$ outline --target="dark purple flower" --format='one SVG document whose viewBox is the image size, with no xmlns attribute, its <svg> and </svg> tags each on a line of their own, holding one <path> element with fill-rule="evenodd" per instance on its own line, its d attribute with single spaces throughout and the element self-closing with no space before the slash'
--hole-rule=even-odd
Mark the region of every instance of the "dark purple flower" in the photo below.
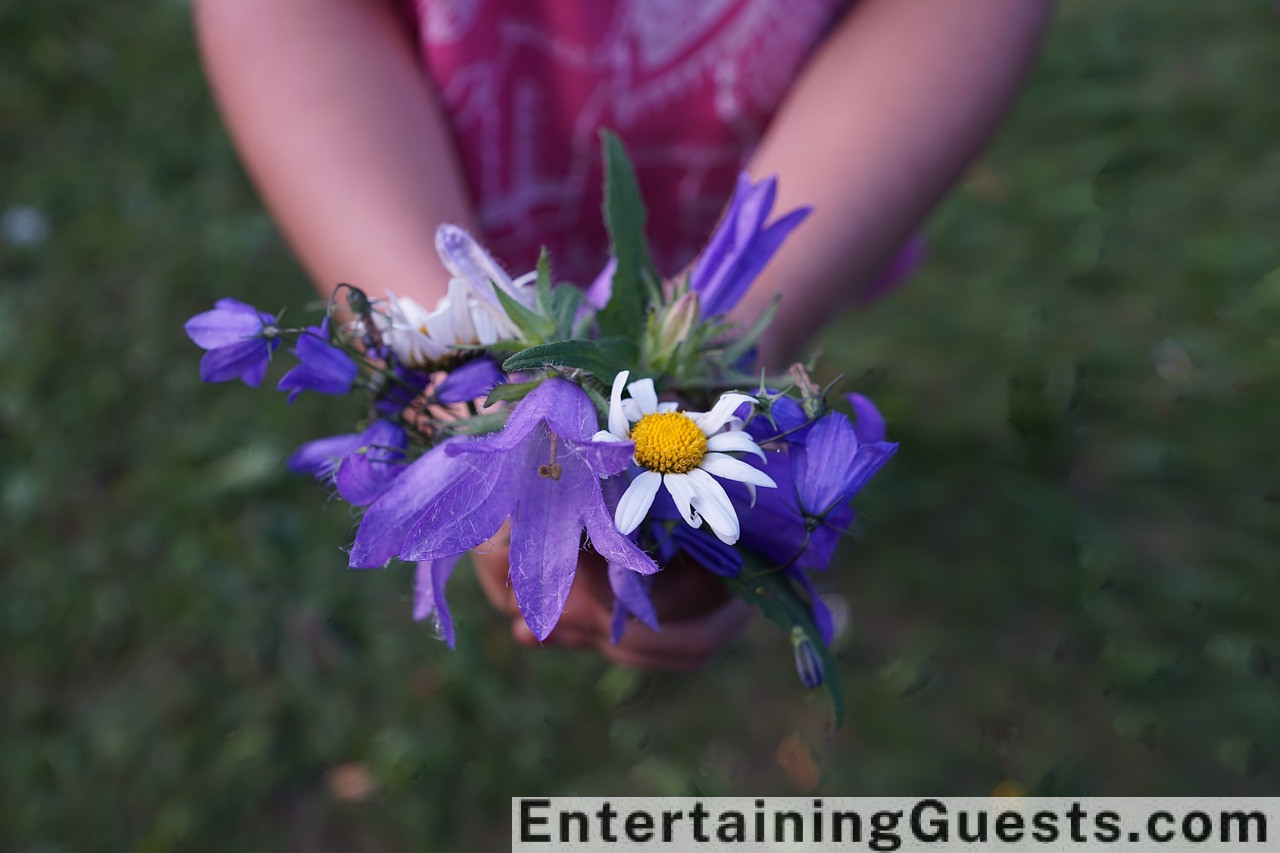
<svg viewBox="0 0 1280 853">
<path fill-rule="evenodd" d="M 272 353 L 279 344 L 278 331 L 275 326 L 276 318 L 247 304 L 231 298 L 224 298 L 215 303 L 215 309 L 201 313 L 188 320 L 184 327 L 191 340 L 207 351 L 200 363 L 201 378 L 207 382 L 219 382 L 239 378 L 249 387 L 257 387 L 261 383 Z"/>
<path fill-rule="evenodd" d="M 446 453 L 450 446 L 466 439 L 454 438 L 434 447 L 405 468 L 367 508 L 357 531 L 355 541 L 349 554 L 349 565 L 353 568 L 379 568 L 400 555 L 406 534 L 423 513 L 424 508 L 436 497 L 470 471 L 468 460 Z"/>
<path fill-rule="evenodd" d="M 395 361 L 391 367 L 392 376 L 386 380 L 374 403 L 375 410 L 380 414 L 387 417 L 397 417 L 424 391 L 431 381 L 432 373 L 414 369 Z"/>
<path fill-rule="evenodd" d="M 739 176 L 728 210 L 691 271 L 690 289 L 699 294 L 703 318 L 728 312 L 735 306 L 790 232 L 812 211 L 807 206 L 790 212 L 766 227 L 765 223 L 774 204 L 777 181 L 772 176 L 754 185 L 744 171 Z"/>
<path fill-rule="evenodd" d="M 772 396 L 778 392 L 770 389 L 759 397 L 758 407 L 761 411 L 747 422 L 745 429 L 759 445 L 772 440 L 784 440 L 790 443 L 801 443 L 809 429 L 809 419 L 800 403 L 788 396 Z M 734 414 L 745 420 L 752 411 L 752 404 L 745 404 Z"/>
<path fill-rule="evenodd" d="M 437 388 L 435 394 L 438 401 L 445 404 L 460 403 L 486 397 L 495 386 L 505 382 L 505 375 L 493 360 L 487 357 L 479 357 L 450 372 Z"/>
<path fill-rule="evenodd" d="M 741 544 L 774 564 L 824 570 L 829 565 L 842 533 L 852 522 L 855 512 L 847 505 L 838 506 L 820 521 L 806 518 L 797 499 L 791 453 L 770 452 L 763 470 L 779 484 L 776 489 L 758 490 L 754 506 L 749 505 L 749 497 L 745 488 L 730 488 L 730 496 L 738 510 L 742 523 Z M 754 458 L 750 464 L 760 465 Z"/>
<path fill-rule="evenodd" d="M 796 492 L 800 507 L 807 516 L 821 517 L 845 503 L 884 465 L 897 449 L 897 444 L 883 441 L 861 444 L 847 418 L 839 412 L 829 412 L 811 427 L 805 442 L 791 449 Z"/>
<path fill-rule="evenodd" d="M 451 649 L 455 647 L 455 634 L 451 614 L 444 597 L 444 588 L 458 560 L 458 556 L 420 562 L 417 567 L 415 577 L 413 618 L 418 621 L 432 619 L 440 637 Z"/>
<path fill-rule="evenodd" d="M 682 522 L 682 518 L 668 492 L 661 489 L 648 513 L 649 530 L 663 563 L 669 563 L 682 553 L 710 572 L 725 577 L 735 577 L 740 574 L 743 564 L 742 556 L 735 547 L 726 544 L 703 528 L 694 528 Z M 737 495 L 743 506 L 735 507 L 740 517 L 746 510 L 742 507 L 749 501 L 745 486 L 726 491 L 732 496 Z"/>
<path fill-rule="evenodd" d="M 362 433 L 329 437 L 310 442 L 299 448 L 289 459 L 288 464 L 294 472 L 312 474 L 316 479 L 334 484 L 340 496 L 354 505 L 363 506 L 377 497 L 388 484 L 408 468 L 403 462 L 407 439 L 403 430 L 393 423 L 380 419 L 375 421 Z"/>
<path fill-rule="evenodd" d="M 615 600 L 611 623 L 611 642 L 616 645 L 620 640 L 625 630 L 629 618 L 634 617 L 653 630 L 659 630 L 658 619 L 648 593 L 652 575 L 643 575 L 617 563 L 610 563 L 607 568 L 609 581 Z"/>
<path fill-rule="evenodd" d="M 358 373 L 358 366 L 345 352 L 329 343 L 329 320 L 326 316 L 321 325 L 307 328 L 297 340 L 295 351 L 300 363 L 288 371 L 280 380 L 276 389 L 290 391 L 288 402 L 292 403 L 302 391 L 309 390 L 332 395 L 348 393 Z"/>
<path fill-rule="evenodd" d="M 886 434 L 885 422 L 878 409 L 870 399 L 858 393 L 849 393 L 845 395 L 854 415 L 853 427 L 856 438 L 860 444 L 869 444 L 884 441 Z"/>
<path fill-rule="evenodd" d="M 510 580 L 523 617 L 538 639 L 545 639 L 558 620 L 572 583 L 584 527 L 594 547 L 608 562 L 645 575 L 659 567 L 616 528 L 602 496 L 600 477 L 619 473 L 631 462 L 632 444 L 592 442 L 598 424 L 594 407 L 584 392 L 571 382 L 553 377 L 540 385 L 515 407 L 503 431 L 487 437 L 450 440 L 426 455 L 436 457 L 431 467 L 417 470 L 423 461 L 414 462 L 371 506 L 360 527 L 351 555 L 351 566 L 378 566 L 397 553 L 404 560 L 437 560 L 460 554 L 492 538 L 507 519 L 511 521 Z"/>
<path fill-rule="evenodd" d="M 819 652 L 809 636 L 799 626 L 792 629 L 791 640 L 793 648 L 793 655 L 796 671 L 805 686 L 812 689 L 821 685 L 825 677 L 825 669 Z"/>
</svg>

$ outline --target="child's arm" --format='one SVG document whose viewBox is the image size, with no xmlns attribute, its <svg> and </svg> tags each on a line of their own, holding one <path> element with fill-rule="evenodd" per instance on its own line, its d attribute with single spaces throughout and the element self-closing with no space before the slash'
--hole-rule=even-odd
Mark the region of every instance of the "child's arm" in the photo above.
<svg viewBox="0 0 1280 853">
<path fill-rule="evenodd" d="M 319 291 L 327 297 L 333 285 L 346 281 L 379 298 L 387 288 L 430 307 L 446 291 L 447 277 L 434 250 L 434 231 L 441 221 L 453 222 L 474 231 L 474 218 L 442 115 L 416 56 L 412 32 L 394 0 L 199 0 L 194 8 L 198 38 L 208 74 L 238 150 L 272 212 Z"/>
<path fill-rule="evenodd" d="M 783 366 L 840 306 L 847 305 L 904 242 L 985 143 L 1018 91 L 1049 19 L 1053 4 L 1047 0 L 861 0 L 820 49 L 785 100 L 749 166 L 754 178 L 780 175 L 777 211 L 812 204 L 815 212 L 791 235 L 734 314 L 740 321 L 752 321 L 777 292 L 784 294 L 777 319 L 762 346 L 762 356 L 771 367 Z"/>
</svg>

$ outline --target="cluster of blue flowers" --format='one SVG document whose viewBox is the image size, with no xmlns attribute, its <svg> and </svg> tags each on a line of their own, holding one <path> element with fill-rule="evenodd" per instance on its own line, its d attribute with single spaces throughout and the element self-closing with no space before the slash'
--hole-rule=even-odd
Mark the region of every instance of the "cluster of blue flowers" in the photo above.
<svg viewBox="0 0 1280 853">
<path fill-rule="evenodd" d="M 209 383 L 237 379 L 257 387 L 282 340 L 292 338 L 296 363 L 278 381 L 291 402 L 303 391 L 337 395 L 359 390 L 370 394 L 369 416 L 360 431 L 305 443 L 289 460 L 291 469 L 317 477 L 363 513 L 348 558 L 352 568 L 381 568 L 396 559 L 417 563 L 414 616 L 433 620 L 450 647 L 456 637 L 444 590 L 459 557 L 510 529 L 510 584 L 522 615 L 537 639 L 547 638 L 563 612 L 584 546 L 604 557 L 615 600 L 614 642 L 634 619 L 661 630 L 648 590 L 654 573 L 682 556 L 702 566 L 789 629 L 797 670 L 808 687 L 828 681 L 833 622 L 811 576 L 828 568 L 841 535 L 853 521 L 852 499 L 897 450 L 875 405 L 857 393 L 844 395 L 849 414 L 836 409 L 802 369 L 762 381 L 741 371 L 764 324 L 743 334 L 723 321 L 808 209 L 795 210 L 769 223 L 777 186 L 773 179 L 754 184 L 743 175 L 725 218 L 685 280 L 662 287 L 640 236 L 611 221 L 616 258 L 586 294 L 566 286 L 552 287 L 546 258 L 533 273 L 512 280 L 464 230 L 442 225 L 436 246 L 452 278 L 447 296 L 431 311 L 405 298 L 374 299 L 345 284 L 346 321 L 330 311 L 318 327 L 282 329 L 274 316 L 231 298 L 187 321 L 186 332 L 204 350 L 200 374 Z M 606 143 L 606 158 L 620 196 L 606 200 L 606 212 L 639 204 L 625 159 Z"/>
</svg>

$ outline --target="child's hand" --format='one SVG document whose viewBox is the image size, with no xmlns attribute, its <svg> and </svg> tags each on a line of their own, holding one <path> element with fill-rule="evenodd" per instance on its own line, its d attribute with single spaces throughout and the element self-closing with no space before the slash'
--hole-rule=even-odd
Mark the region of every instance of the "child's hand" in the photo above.
<svg viewBox="0 0 1280 853">
<path fill-rule="evenodd" d="M 754 614 L 750 606 L 731 595 L 714 576 L 692 563 L 679 561 L 655 574 L 651 594 L 661 630 L 656 632 L 634 620 L 630 622 L 617 646 L 610 641 L 613 598 L 602 559 L 593 552 L 581 552 L 577 574 L 562 616 L 545 643 L 577 648 L 592 648 L 615 663 L 636 668 L 691 671 L 708 665 L 724 647 L 736 638 Z M 481 586 L 493 606 L 511 618 L 511 632 L 518 642 L 529 647 L 539 644 L 519 613 L 508 579 L 508 549 L 504 546 L 473 551 L 472 558 Z"/>
</svg>

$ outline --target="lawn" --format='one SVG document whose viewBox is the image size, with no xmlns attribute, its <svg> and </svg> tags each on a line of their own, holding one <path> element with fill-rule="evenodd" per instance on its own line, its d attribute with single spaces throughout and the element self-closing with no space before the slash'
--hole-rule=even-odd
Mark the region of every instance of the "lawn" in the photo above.
<svg viewBox="0 0 1280 853">
<path fill-rule="evenodd" d="M 294 405 L 238 385 L 203 386 L 181 322 L 225 294 L 250 298 L 268 310 L 304 303 L 311 291 L 235 162 L 199 72 L 185 3 L 156 0 L 124 6 L 64 0 L 0 5 L 0 276 L 0 800 L 0 848 L 23 851 L 505 849 L 510 796 L 521 794 L 987 794 L 997 788 L 1049 795 L 1269 795 L 1280 783 L 1280 154 L 1280 18 L 1274 3 L 1171 3 L 1166 0 L 1065 0 L 1041 63 L 1008 126 L 927 226 L 931 260 L 915 281 L 879 304 L 842 318 L 824 340 L 825 368 L 881 402 L 901 452 L 859 499 L 860 521 L 826 588 L 849 618 L 837 649 L 848 701 L 846 725 L 832 733 L 824 696 L 797 683 L 786 639 L 760 623 L 715 666 L 694 676 L 633 673 L 586 653 L 518 649 L 464 570 L 450 587 L 461 639 L 452 654 L 410 617 L 408 566 L 361 573 L 344 568 L 353 516 L 312 481 L 288 475 L 282 460 L 303 440 L 348 429 L 358 410 L 305 396 Z"/>
</svg>

